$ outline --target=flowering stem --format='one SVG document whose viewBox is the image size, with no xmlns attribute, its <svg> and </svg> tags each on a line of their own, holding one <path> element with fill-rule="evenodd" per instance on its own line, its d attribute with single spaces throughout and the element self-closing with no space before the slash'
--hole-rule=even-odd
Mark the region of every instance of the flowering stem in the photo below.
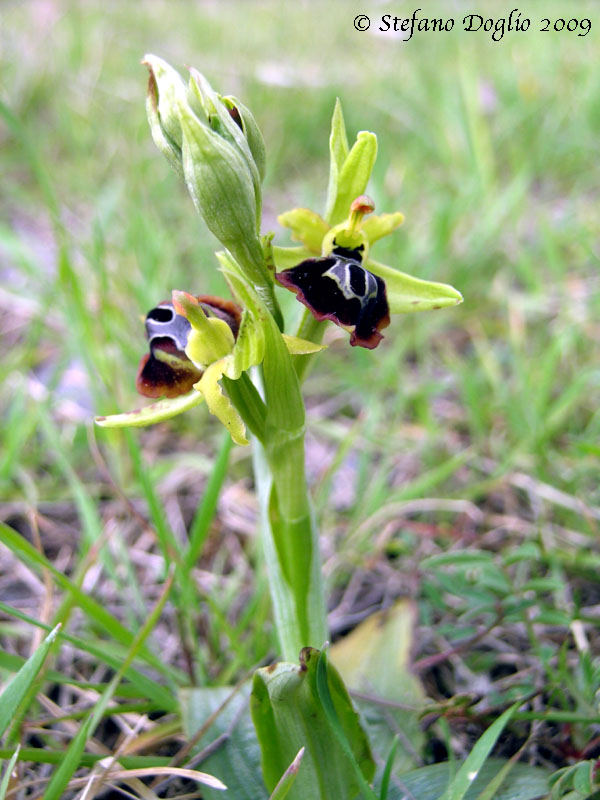
<svg viewBox="0 0 600 800">
<path fill-rule="evenodd" d="M 263 353 L 261 369 L 255 373 L 256 387 L 245 372 L 236 380 L 223 379 L 229 398 L 254 436 L 254 471 L 261 512 L 261 536 L 281 653 L 286 660 L 295 661 L 304 646 L 322 647 L 327 637 L 327 627 L 318 542 L 305 475 L 304 454 L 305 411 L 299 382 L 290 353 L 275 320 L 254 288 L 245 278 L 239 265 L 226 253 L 218 253 L 222 270 L 236 297 L 246 307 L 253 322 L 247 322 L 246 342 L 254 332 L 256 348 Z"/>
<path fill-rule="evenodd" d="M 296 335 L 298 337 L 317 344 L 321 343 L 326 327 L 326 322 L 316 320 L 309 310 L 305 309 L 298 327 Z M 316 354 L 312 355 L 308 355 L 296 360 L 295 365 L 296 374 L 301 383 L 308 373 L 314 362 Z"/>
<path fill-rule="evenodd" d="M 299 435 L 295 442 L 284 445 L 270 440 L 265 448 L 258 440 L 254 441 L 253 457 L 255 478 L 261 513 L 261 537 L 268 575 L 281 656 L 287 661 L 296 662 L 301 649 L 308 645 L 320 648 L 328 637 L 317 532 L 308 495 L 304 474 L 304 458 L 303 435 Z"/>
</svg>

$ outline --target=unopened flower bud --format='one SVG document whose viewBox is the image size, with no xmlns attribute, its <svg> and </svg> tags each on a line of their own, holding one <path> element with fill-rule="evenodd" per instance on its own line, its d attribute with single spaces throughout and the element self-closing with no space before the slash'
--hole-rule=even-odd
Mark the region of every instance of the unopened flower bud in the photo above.
<svg viewBox="0 0 600 800">
<path fill-rule="evenodd" d="M 266 150 L 262 134 L 250 110 L 238 100 L 233 97 L 227 96 L 222 99 L 226 105 L 233 120 L 239 125 L 245 136 L 250 150 L 258 171 L 261 181 L 264 180 L 266 168 Z"/>
</svg>

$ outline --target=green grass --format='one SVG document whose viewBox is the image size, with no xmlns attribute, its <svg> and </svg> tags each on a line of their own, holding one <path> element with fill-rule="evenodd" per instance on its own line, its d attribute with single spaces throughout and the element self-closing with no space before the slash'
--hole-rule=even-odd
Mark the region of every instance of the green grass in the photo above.
<svg viewBox="0 0 600 800">
<path fill-rule="evenodd" d="M 334 628 L 345 631 L 362 615 L 400 594 L 414 597 L 419 609 L 415 659 L 459 649 L 422 678 L 454 732 L 456 757 L 464 757 L 472 743 L 461 725 L 484 726 L 517 698 L 532 695 L 509 724 L 518 745 L 536 720 L 539 745 L 531 757 L 557 768 L 598 754 L 587 746 L 598 734 L 599 648 L 600 402 L 597 156 L 600 130 L 600 72 L 595 68 L 600 20 L 594 2 L 527 4 L 533 27 L 494 44 L 487 34 L 421 34 L 408 42 L 353 31 L 356 13 L 378 17 L 392 7 L 333 3 L 74 3 L 57 2 L 4 2 L 0 38 L 0 345 L 0 519 L 17 534 L 2 531 L 0 676 L 7 681 L 59 621 L 64 625 L 43 670 L 22 703 L 0 756 L 7 758 L 19 741 L 21 777 L 39 777 L 34 765 L 51 759 L 93 706 L 94 697 L 77 691 L 93 683 L 98 695 L 172 715 L 177 687 L 194 683 L 225 686 L 274 653 L 268 594 L 253 533 L 255 513 L 247 451 L 223 452 L 220 431 L 202 407 L 159 427 L 130 434 L 92 430 L 91 417 L 137 406 L 134 371 L 145 346 L 141 316 L 173 289 L 226 294 L 212 253 L 217 244 L 202 227 L 183 186 L 152 144 L 144 109 L 146 70 L 138 63 L 146 51 L 201 69 L 219 90 L 236 95 L 252 108 L 267 142 L 264 226 L 286 242 L 275 215 L 297 205 L 322 210 L 326 193 L 329 122 L 336 96 L 341 98 L 349 132 L 375 130 L 380 144 L 371 190 L 379 212 L 403 210 L 404 226 L 373 249 L 377 259 L 424 278 L 449 282 L 462 291 L 466 302 L 455 309 L 394 319 L 377 351 L 351 350 L 336 329 L 305 386 L 309 411 L 308 464 L 320 519 L 331 603 L 354 596 L 333 611 Z M 593 20 L 588 36 L 537 31 L 536 19 L 568 14 Z M 170 716 L 144 725 L 145 754 L 164 764 L 161 745 L 177 726 Z M 171 562 L 178 578 L 152 632 L 142 628 L 159 599 Z M 111 683 L 143 629 L 144 641 L 118 687 Z M 456 713 L 456 696 L 480 692 L 488 699 Z M 103 749 L 111 731 L 100 723 L 94 744 Z M 187 552 L 203 552 L 190 578 Z M 73 723 L 64 730 L 47 719 L 61 714 Z M 499 16 L 498 4 L 480 1 L 480 8 Z M 431 738 L 445 739 L 443 725 L 433 726 Z M 474 10 L 457 1 L 454 16 Z M 427 8 L 448 16 L 448 3 Z"/>
</svg>

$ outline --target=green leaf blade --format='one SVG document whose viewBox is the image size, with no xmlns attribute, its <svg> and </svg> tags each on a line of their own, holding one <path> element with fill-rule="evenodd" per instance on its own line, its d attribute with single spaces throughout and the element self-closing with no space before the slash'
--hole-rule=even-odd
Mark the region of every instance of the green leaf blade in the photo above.
<svg viewBox="0 0 600 800">
<path fill-rule="evenodd" d="M 46 657 L 59 632 L 61 626 L 57 625 L 49 634 L 28 660 L 22 666 L 17 673 L 6 686 L 0 696 L 0 736 L 2 736 L 9 726 L 20 704 L 35 680 L 42 667 Z"/>
</svg>

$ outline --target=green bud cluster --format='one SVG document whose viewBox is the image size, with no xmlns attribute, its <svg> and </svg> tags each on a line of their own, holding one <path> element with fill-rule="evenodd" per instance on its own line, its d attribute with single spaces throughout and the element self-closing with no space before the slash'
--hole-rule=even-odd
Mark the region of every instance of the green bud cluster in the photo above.
<svg viewBox="0 0 600 800">
<path fill-rule="evenodd" d="M 214 91 L 204 76 L 192 67 L 187 87 L 177 71 L 157 56 L 147 54 L 143 61 L 150 71 L 147 104 L 147 113 L 154 141 L 169 162 L 184 179 L 195 206 L 209 229 L 241 266 L 276 319 L 280 319 L 273 291 L 273 279 L 265 263 L 260 233 L 262 199 L 261 184 L 265 171 L 265 147 L 259 128 L 250 111 L 233 97 L 223 97 Z"/>
</svg>

